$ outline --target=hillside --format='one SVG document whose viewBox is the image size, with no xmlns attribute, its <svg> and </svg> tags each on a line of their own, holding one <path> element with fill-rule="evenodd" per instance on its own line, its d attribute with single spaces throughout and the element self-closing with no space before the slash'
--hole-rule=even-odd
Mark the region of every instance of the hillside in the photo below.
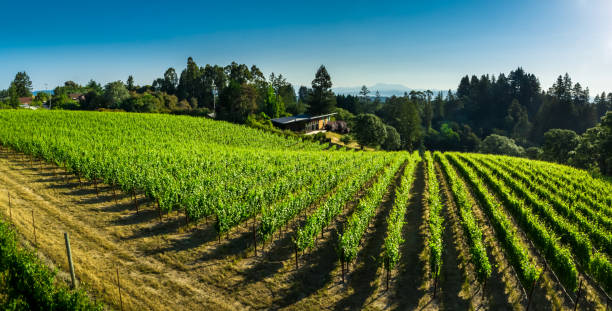
<svg viewBox="0 0 612 311">
<path fill-rule="evenodd" d="M 5 219 L 13 223 L 25 247 L 37 246 L 36 252 L 65 279 L 67 268 L 62 232 L 70 232 L 77 278 L 92 296 L 112 308 L 170 310 L 217 309 L 481 309 L 570 309 L 578 302 L 580 309 L 604 309 L 612 289 L 612 184 L 571 167 L 519 158 L 465 153 L 429 153 L 332 151 L 317 143 L 281 137 L 242 126 L 199 118 L 149 114 L 0 110 L 0 184 L 12 196 L 0 195 L 0 209 Z M 123 293 L 120 301 L 117 276 Z"/>
</svg>

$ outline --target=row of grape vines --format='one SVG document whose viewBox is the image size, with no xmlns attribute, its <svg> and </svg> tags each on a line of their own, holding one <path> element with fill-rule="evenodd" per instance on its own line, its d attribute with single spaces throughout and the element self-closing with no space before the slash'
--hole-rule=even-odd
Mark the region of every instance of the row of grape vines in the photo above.
<svg viewBox="0 0 612 311">
<path fill-rule="evenodd" d="M 424 156 L 425 160 L 426 172 L 427 196 L 427 203 L 429 210 L 428 222 L 429 234 L 427 244 L 429 247 L 430 253 L 430 265 L 432 277 L 436 280 L 438 280 L 442 266 L 443 236 L 443 221 L 442 210 L 443 206 L 440 193 L 440 189 L 434 166 L 434 162 L 430 152 L 426 152 Z"/>
<path fill-rule="evenodd" d="M 405 217 L 406 211 L 410 197 L 410 193 L 415 176 L 415 171 L 417 166 L 421 159 L 416 151 L 407 164 L 401 178 L 400 184 L 396 190 L 394 203 L 387 219 L 387 235 L 384 241 L 384 263 L 387 270 L 392 270 L 400 260 L 400 245 L 405 241 L 402 237 L 402 229 L 405 223 Z"/>
<path fill-rule="evenodd" d="M 360 164 L 378 162 L 390 156 L 385 153 L 341 151 L 320 151 L 326 147 L 320 144 L 293 138 L 284 138 L 242 126 L 198 118 L 148 114 L 56 111 L 7 111 L 0 113 L 0 144 L 10 148 L 56 164 L 80 178 L 90 179 L 93 183 L 105 183 L 132 195 L 143 194 L 162 211 L 183 210 L 188 217 L 195 220 L 214 215 L 218 232 L 224 233 L 247 219 L 262 214 L 267 221 L 270 212 L 283 214 L 283 220 L 269 229 L 261 228 L 262 234 L 274 230 L 315 198 L 335 187 L 342 178 L 353 174 Z"/>
<path fill-rule="evenodd" d="M 468 194 L 466 189 L 454 170 L 449 163 L 446 157 L 437 151 L 434 155 L 441 165 L 443 170 L 450 182 L 450 189 L 454 196 L 456 204 L 458 208 L 462 226 L 466 236 L 470 250 L 471 260 L 475 268 L 477 278 L 481 283 L 487 280 L 491 275 L 492 270 L 483 241 L 483 233 L 472 211 L 473 207 L 468 198 Z"/>
<path fill-rule="evenodd" d="M 530 191 L 525 183 L 490 162 L 477 160 L 484 158 L 480 155 L 472 155 L 468 156 L 462 155 L 471 163 L 478 166 L 479 170 L 483 175 L 487 175 L 492 187 L 496 190 L 506 205 L 523 226 L 526 232 L 531 238 L 543 251 L 544 256 L 546 257 L 566 288 L 574 291 L 577 286 L 577 270 L 575 262 L 579 263 L 584 271 L 590 273 L 600 284 L 604 288 L 609 290 L 612 282 L 612 266 L 606 255 L 601 253 L 593 248 L 588 235 L 580 229 L 576 223 L 568 220 L 555 210 L 554 204 L 550 204 L 551 196 L 539 196 Z M 562 246 L 557 240 L 568 246 Z M 590 223 L 583 226 L 591 227 Z"/>
</svg>

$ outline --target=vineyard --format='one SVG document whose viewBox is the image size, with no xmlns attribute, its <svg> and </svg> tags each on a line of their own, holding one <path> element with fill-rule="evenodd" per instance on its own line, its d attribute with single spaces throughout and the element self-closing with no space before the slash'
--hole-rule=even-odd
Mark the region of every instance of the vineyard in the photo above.
<svg viewBox="0 0 612 311">
<path fill-rule="evenodd" d="M 349 150 L 296 137 L 283 137 L 248 127 L 194 117 L 110 112 L 32 111 L 0 111 L 0 207 L 4 221 L 12 223 L 23 242 L 61 272 L 68 271 L 61 233 L 70 232 L 73 238 L 77 276 L 92 298 L 114 309 L 322 309 L 432 309 L 561 310 L 565 309 L 612 310 L 612 183 L 581 170 L 551 163 L 504 156 L 446 152 L 389 152 Z"/>
</svg>

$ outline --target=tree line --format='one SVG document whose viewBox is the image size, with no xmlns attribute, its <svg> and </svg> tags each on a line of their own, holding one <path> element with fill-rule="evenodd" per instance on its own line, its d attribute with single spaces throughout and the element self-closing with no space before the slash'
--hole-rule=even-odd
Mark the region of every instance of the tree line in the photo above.
<svg viewBox="0 0 612 311">
<path fill-rule="evenodd" d="M 333 94 L 331 78 L 324 65 L 318 69 L 310 87 L 300 86 L 297 91 L 282 75 L 273 73 L 267 79 L 258 66 L 234 63 L 224 66 L 206 64 L 200 67 L 190 56 L 185 67 L 178 75 L 176 68 L 169 68 L 149 85 L 137 86 L 130 75 L 125 82 L 115 81 L 103 86 L 93 80 L 83 86 L 70 80 L 55 88 L 52 96 L 46 93 L 38 93 L 34 101 L 35 106 L 47 102 L 52 109 L 81 109 L 88 110 L 107 109 L 134 112 L 148 112 L 211 115 L 218 119 L 255 126 L 272 130 L 271 118 L 307 113 L 313 115 L 337 112 L 336 119 L 346 121 L 352 133 L 344 136 L 342 141 L 356 140 L 360 145 L 389 150 L 413 150 L 417 149 L 466 151 L 508 154 L 554 160 L 561 163 L 568 163 L 585 167 L 588 158 L 575 155 L 581 150 L 585 150 L 595 136 L 600 142 L 602 129 L 593 134 L 598 125 L 605 127 L 607 121 L 601 121 L 607 111 L 612 110 L 612 93 L 598 94 L 592 99 L 588 88 L 573 82 L 568 74 L 559 77 L 549 89 L 543 90 L 538 78 L 519 67 L 508 74 L 473 76 L 462 76 L 456 90 L 444 92 L 416 91 L 383 99 L 376 91 L 374 97 L 365 85 L 357 95 Z M 19 72 L 7 90 L 0 91 L 0 106 L 18 107 L 18 98 L 31 96 L 32 83 L 25 72 Z M 551 155 L 551 145 L 565 146 L 565 151 L 554 150 L 557 155 L 564 152 L 564 157 Z M 76 100 L 70 94 L 84 94 Z M 572 143 L 556 144 L 550 142 L 570 141 Z M 606 167 L 596 166 L 605 173 Z M 598 158 L 597 163 L 607 163 Z"/>
</svg>

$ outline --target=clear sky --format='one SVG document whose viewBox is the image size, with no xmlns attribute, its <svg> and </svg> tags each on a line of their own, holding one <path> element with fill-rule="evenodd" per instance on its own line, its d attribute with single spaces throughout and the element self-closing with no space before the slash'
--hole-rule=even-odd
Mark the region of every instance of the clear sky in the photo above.
<svg viewBox="0 0 612 311">
<path fill-rule="evenodd" d="M 171 66 L 180 72 L 185 66 L 187 57 L 192 56 L 200 66 L 207 63 L 224 65 L 234 60 L 240 63 L 255 64 L 267 75 L 271 72 L 282 73 L 291 83 L 309 85 L 319 65 L 326 64 L 335 86 L 353 86 L 380 83 L 399 83 L 411 88 L 456 89 L 461 75 L 508 72 L 519 66 L 539 76 L 544 88 L 548 88 L 559 74 L 569 73 L 574 81 L 591 88 L 592 93 L 612 90 L 612 0 L 499 0 L 359 1 L 165 1 L 31 1 L 3 1 L 0 22 L 0 88 L 6 88 L 17 71 L 27 70 L 36 89 L 51 88 L 68 80 L 85 83 L 92 78 L 103 83 L 116 80 L 126 80 L 131 73 L 138 84 L 149 84 Z"/>
</svg>

